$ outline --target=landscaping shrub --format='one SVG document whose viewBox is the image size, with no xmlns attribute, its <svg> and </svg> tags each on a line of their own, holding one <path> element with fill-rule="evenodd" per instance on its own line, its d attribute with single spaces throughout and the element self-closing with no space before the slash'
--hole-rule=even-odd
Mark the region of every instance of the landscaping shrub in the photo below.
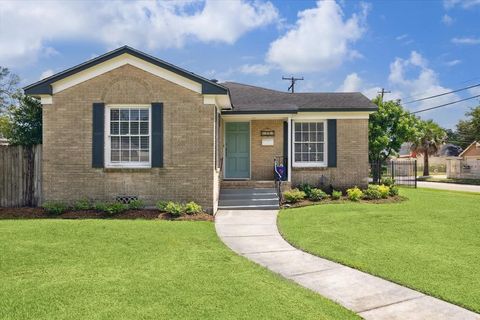
<svg viewBox="0 0 480 320">
<path fill-rule="evenodd" d="M 300 190 L 296 188 L 284 192 L 283 196 L 286 202 L 290 203 L 294 203 L 298 202 L 302 200 L 306 197 L 306 193 L 304 191 L 300 191 Z"/>
<path fill-rule="evenodd" d="M 74 210 L 90 210 L 92 207 L 92 205 L 88 199 L 83 199 L 76 201 L 73 206 Z"/>
<path fill-rule="evenodd" d="M 101 211 L 109 215 L 113 215 L 118 214 L 128 209 L 128 205 L 118 202 L 110 202 L 112 203 L 104 202 L 100 202 L 95 204 L 95 208 L 96 210 Z"/>
<path fill-rule="evenodd" d="M 156 206 L 159 211 L 165 211 L 166 207 L 168 203 L 168 201 L 165 201 L 161 200 L 156 203 Z"/>
<path fill-rule="evenodd" d="M 165 207 L 165 211 L 171 215 L 176 217 L 181 216 L 184 210 L 183 206 L 179 203 L 174 203 L 176 202 L 169 201 Z"/>
<path fill-rule="evenodd" d="M 333 190 L 331 195 L 331 199 L 333 200 L 337 200 L 341 198 L 342 196 L 342 192 L 340 191 Z"/>
<path fill-rule="evenodd" d="M 42 206 L 46 211 L 48 214 L 55 215 L 59 215 L 66 211 L 68 208 L 68 207 L 65 203 L 61 202 L 53 201 L 48 201 L 50 202 L 45 202 Z"/>
<path fill-rule="evenodd" d="M 380 191 L 379 190 L 379 186 L 377 185 L 369 185 L 367 189 L 363 191 L 363 198 L 369 200 L 381 199 L 382 197 L 382 195 Z"/>
<path fill-rule="evenodd" d="M 313 187 L 307 183 L 306 183 L 299 185 L 298 190 L 299 190 L 304 192 L 306 197 L 309 198 L 310 198 L 311 190 L 315 188 Z"/>
<path fill-rule="evenodd" d="M 202 207 L 198 204 L 193 201 L 192 201 L 185 204 L 184 209 L 185 213 L 189 215 L 200 213 L 202 212 Z"/>
<path fill-rule="evenodd" d="M 362 198 L 363 194 L 362 189 L 361 191 L 358 187 L 354 187 L 347 190 L 347 195 L 349 200 L 354 201 L 358 201 Z"/>
<path fill-rule="evenodd" d="M 389 187 L 394 185 L 395 184 L 395 180 L 393 178 L 389 177 L 383 177 L 381 180 L 381 184 L 382 184 Z"/>
<path fill-rule="evenodd" d="M 388 197 L 390 193 L 390 187 L 385 185 L 381 185 L 379 186 L 378 187 L 378 191 L 380 192 L 381 198 L 385 199 L 388 198 Z"/>
<path fill-rule="evenodd" d="M 399 188 L 396 186 L 394 185 L 390 187 L 389 194 L 391 196 L 397 196 L 399 193 Z"/>
<path fill-rule="evenodd" d="M 128 208 L 132 210 L 137 210 L 142 209 L 146 206 L 145 205 L 143 201 L 139 199 L 134 199 L 136 200 L 131 200 L 128 204 Z"/>
<path fill-rule="evenodd" d="M 314 201 L 319 201 L 323 199 L 328 197 L 328 195 L 322 190 L 318 188 L 313 188 L 309 191 L 311 192 L 307 195 L 309 200 Z"/>
</svg>

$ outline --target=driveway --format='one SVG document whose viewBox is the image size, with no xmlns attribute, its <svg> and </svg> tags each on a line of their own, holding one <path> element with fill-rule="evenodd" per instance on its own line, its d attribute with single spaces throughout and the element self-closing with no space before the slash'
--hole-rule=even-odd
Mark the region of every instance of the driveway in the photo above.
<svg viewBox="0 0 480 320">
<path fill-rule="evenodd" d="M 427 188 L 445 190 L 460 191 L 471 192 L 475 192 L 480 193 L 480 186 L 478 185 L 468 185 L 462 184 L 448 183 L 434 182 L 418 181 L 417 183 L 417 187 L 423 188 Z"/>
<path fill-rule="evenodd" d="M 217 233 L 222 241 L 235 252 L 265 267 L 278 274 L 318 293 L 357 313 L 362 317 L 369 320 L 405 319 L 414 320 L 434 319 L 439 320 L 452 320 L 456 319 L 469 320 L 480 320 L 480 315 L 457 306 L 408 288 L 354 269 L 304 252 L 292 246 L 283 239 L 278 230 L 276 222 L 278 210 L 218 210 L 215 219 L 215 225 Z"/>
</svg>

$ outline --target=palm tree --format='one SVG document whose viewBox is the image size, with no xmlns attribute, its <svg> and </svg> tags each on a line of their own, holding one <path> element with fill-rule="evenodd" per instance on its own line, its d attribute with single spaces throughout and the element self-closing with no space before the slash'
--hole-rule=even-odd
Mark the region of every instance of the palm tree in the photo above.
<svg viewBox="0 0 480 320">
<path fill-rule="evenodd" d="M 418 138 L 412 143 L 411 150 L 418 154 L 423 154 L 424 161 L 423 176 L 429 176 L 429 156 L 437 153 L 441 146 L 446 140 L 446 132 L 437 124 L 433 120 L 421 121 L 420 119 L 419 123 L 418 134 Z"/>
</svg>

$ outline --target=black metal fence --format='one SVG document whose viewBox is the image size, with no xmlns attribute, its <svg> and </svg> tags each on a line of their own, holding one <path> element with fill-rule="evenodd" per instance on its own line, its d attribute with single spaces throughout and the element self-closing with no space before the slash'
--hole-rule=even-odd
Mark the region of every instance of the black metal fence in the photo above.
<svg viewBox="0 0 480 320">
<path fill-rule="evenodd" d="M 371 163 L 371 171 L 370 173 L 373 183 L 380 183 L 382 178 L 387 177 L 394 179 L 396 184 L 406 186 L 417 188 L 417 160 L 400 160 L 396 159 L 394 160 L 389 160 L 385 162 L 375 162 Z"/>
</svg>

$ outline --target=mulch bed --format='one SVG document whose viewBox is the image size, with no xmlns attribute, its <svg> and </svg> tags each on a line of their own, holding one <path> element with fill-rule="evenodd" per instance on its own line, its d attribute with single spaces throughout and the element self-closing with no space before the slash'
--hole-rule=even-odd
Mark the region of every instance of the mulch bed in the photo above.
<svg viewBox="0 0 480 320">
<path fill-rule="evenodd" d="M 303 200 L 299 202 L 294 204 L 290 204 L 286 203 L 282 204 L 282 208 L 293 208 L 304 207 L 314 205 L 332 204 L 351 203 L 355 203 L 349 200 L 345 197 L 338 200 L 326 199 L 319 201 Z M 377 204 L 381 204 L 394 203 L 401 202 L 407 200 L 407 198 L 402 196 L 394 196 L 386 199 L 368 200 L 361 200 L 356 203 Z"/>
<path fill-rule="evenodd" d="M 77 211 L 67 211 L 59 215 L 50 215 L 42 208 L 34 207 L 6 208 L 0 206 L 0 219 L 141 219 L 152 220 L 156 219 L 163 220 L 190 221 L 213 221 L 214 217 L 210 214 L 204 213 L 192 215 L 185 215 L 178 217 L 174 217 L 166 213 L 154 209 L 128 210 L 112 216 L 100 211 L 93 210 Z"/>
</svg>

